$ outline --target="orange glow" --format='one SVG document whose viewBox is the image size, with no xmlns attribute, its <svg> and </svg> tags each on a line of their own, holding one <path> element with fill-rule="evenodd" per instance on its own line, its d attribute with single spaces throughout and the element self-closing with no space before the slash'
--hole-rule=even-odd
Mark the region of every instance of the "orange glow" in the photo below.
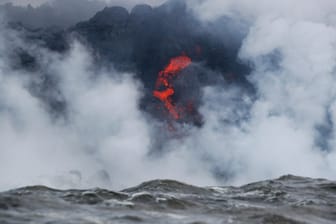
<svg viewBox="0 0 336 224">
<path fill-rule="evenodd" d="M 180 118 L 180 114 L 177 112 L 179 111 L 177 107 L 173 104 L 172 99 L 171 97 L 174 95 L 175 91 L 172 82 L 173 78 L 178 75 L 178 73 L 189 66 L 192 62 L 191 58 L 182 55 L 171 59 L 169 64 L 163 69 L 165 70 L 160 71 L 159 74 L 156 84 L 155 89 L 153 92 L 154 97 L 158 98 L 159 100 L 163 102 L 165 107 L 169 112 L 173 118 L 177 120 Z"/>
<path fill-rule="evenodd" d="M 167 89 L 163 91 L 156 91 L 156 89 L 153 93 L 153 95 L 162 101 L 164 101 L 168 99 L 168 98 L 174 94 L 174 90 L 170 88 Z"/>
</svg>

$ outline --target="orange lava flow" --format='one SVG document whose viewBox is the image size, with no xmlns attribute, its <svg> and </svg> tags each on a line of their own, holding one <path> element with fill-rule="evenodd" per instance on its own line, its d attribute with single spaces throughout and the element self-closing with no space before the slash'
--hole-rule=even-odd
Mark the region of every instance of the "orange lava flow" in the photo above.
<svg viewBox="0 0 336 224">
<path fill-rule="evenodd" d="M 174 87 L 172 83 L 173 78 L 178 75 L 178 73 L 189 66 L 192 62 L 191 58 L 190 58 L 186 56 L 179 56 L 171 59 L 169 64 L 163 70 L 159 72 L 159 75 L 155 86 L 155 90 L 153 92 L 154 97 L 158 98 L 159 100 L 163 102 L 165 107 L 169 112 L 174 119 L 178 120 L 180 117 L 178 110 L 174 105 L 172 101 L 172 96 L 173 96 L 175 92 Z"/>
</svg>

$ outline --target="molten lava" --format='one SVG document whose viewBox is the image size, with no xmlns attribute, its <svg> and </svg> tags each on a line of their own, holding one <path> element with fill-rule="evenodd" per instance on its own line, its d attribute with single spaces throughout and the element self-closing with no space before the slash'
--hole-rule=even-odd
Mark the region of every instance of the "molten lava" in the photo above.
<svg viewBox="0 0 336 224">
<path fill-rule="evenodd" d="M 172 101 L 172 96 L 173 96 L 175 92 L 174 87 L 172 82 L 174 77 L 178 75 L 180 71 L 181 71 L 186 68 L 190 65 L 192 61 L 190 57 L 184 56 L 179 56 L 171 59 L 169 64 L 163 70 L 159 72 L 159 75 L 155 86 L 155 90 L 153 92 L 154 97 L 158 98 L 159 100 L 163 102 L 165 107 L 169 112 L 174 119 L 177 120 L 180 118 L 179 110 L 174 104 Z"/>
</svg>

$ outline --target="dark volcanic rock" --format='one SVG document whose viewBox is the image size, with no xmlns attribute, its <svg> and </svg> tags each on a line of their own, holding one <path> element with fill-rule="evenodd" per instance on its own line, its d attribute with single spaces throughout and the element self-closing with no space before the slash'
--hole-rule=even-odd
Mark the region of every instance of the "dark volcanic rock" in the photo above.
<svg viewBox="0 0 336 224">
<path fill-rule="evenodd" d="M 17 4 L 7 3 L 3 4 L 3 2 L 11 2 L 10 1 L 5 1 L 0 1 L 0 11 L 1 15 L 5 17 L 5 19 L 11 22 L 16 22 L 21 23 L 28 27 L 33 28 L 47 28 L 53 26 L 55 26 L 63 28 L 67 28 L 74 25 L 79 22 L 90 18 L 98 11 L 104 8 L 105 4 L 103 1 L 77 0 L 67 0 L 45 1 L 46 3 L 39 5 L 41 6 L 33 7 L 31 5 L 25 6 L 18 6 Z"/>
<path fill-rule="evenodd" d="M 145 182 L 138 186 L 131 188 L 123 190 L 125 192 L 139 192 L 143 191 L 154 192 L 172 192 L 184 194 L 207 194 L 210 192 L 209 191 L 203 188 L 198 187 L 186 184 L 171 180 L 157 180 L 153 181 Z"/>
<path fill-rule="evenodd" d="M 178 106 L 191 104 L 191 112 L 180 121 L 198 126 L 202 126 L 202 119 L 198 112 L 201 96 L 201 88 L 206 85 L 215 84 L 224 78 L 228 82 L 249 87 L 249 83 L 245 77 L 249 72 L 249 67 L 238 60 L 238 54 L 244 34 L 243 29 L 239 30 L 237 22 L 227 18 L 214 23 L 205 24 L 200 22 L 187 8 L 183 1 L 170 1 L 154 9 L 147 5 L 139 5 L 134 7 L 129 15 L 126 10 L 119 7 L 106 8 L 88 21 L 78 24 L 71 31 L 77 34 L 95 51 L 97 64 L 105 66 L 113 65 L 117 70 L 135 73 L 145 86 L 145 93 L 140 107 L 160 119 L 171 119 L 164 108 L 157 109 L 161 102 L 153 98 L 152 94 L 158 74 L 169 62 L 171 58 L 185 54 L 191 58 L 194 64 L 175 80 L 176 87 L 173 101 Z M 219 32 L 219 26 L 223 31 Z"/>
<path fill-rule="evenodd" d="M 136 17 L 141 17 L 150 15 L 153 11 L 153 8 L 151 6 L 144 4 L 140 4 L 142 5 L 136 5 L 132 10 L 130 15 Z"/>
<path fill-rule="evenodd" d="M 37 44 L 52 51 L 63 54 L 69 50 L 69 42 L 75 37 L 87 45 L 93 54 L 96 67 L 112 67 L 118 71 L 134 73 L 143 83 L 145 88 L 140 107 L 161 120 L 168 121 L 172 119 L 167 113 L 166 109 L 160 101 L 152 96 L 153 91 L 159 72 L 167 66 L 171 58 L 184 54 L 192 59 L 193 64 L 174 80 L 176 87 L 173 99 L 174 104 L 190 110 L 179 122 L 193 124 L 201 127 L 203 120 L 198 110 L 202 96 L 201 89 L 207 85 L 226 82 L 244 86 L 243 90 L 250 91 L 251 86 L 246 77 L 250 69 L 248 65 L 242 63 L 238 58 L 238 54 L 246 29 L 230 18 L 222 18 L 216 22 L 204 24 L 197 19 L 187 8 L 183 1 L 169 1 L 158 7 L 153 8 L 147 5 L 138 5 L 133 8 L 130 13 L 123 7 L 107 7 L 88 20 L 80 23 L 67 30 L 53 28 L 43 29 L 32 29 L 22 28 L 25 39 L 28 43 Z M 57 89 L 57 81 L 52 75 L 39 70 L 39 52 L 33 52 L 29 49 L 18 49 L 15 66 L 47 76 L 40 79 L 45 80 L 41 88 L 33 88 L 34 90 L 41 89 L 34 95 L 41 96 L 43 100 L 51 98 L 45 96 L 60 96 L 55 99 L 51 99 L 52 103 L 47 102 L 51 112 L 55 106 L 55 111 L 66 111 L 66 102 L 59 102 L 62 97 Z M 47 94 L 40 92 L 47 89 Z M 54 91 L 51 85 L 55 85 Z"/>
<path fill-rule="evenodd" d="M 237 54 L 243 37 L 239 33 L 229 35 L 236 35 L 234 39 L 223 38 L 227 33 L 217 36 L 218 32 L 212 28 L 209 24 L 204 25 L 195 18 L 193 14 L 188 11 L 185 4 L 179 1 L 171 1 L 159 7 L 153 8 L 147 5 L 139 5 L 134 7 L 129 15 L 127 10 L 120 7 L 105 8 L 103 11 L 99 12 L 89 21 L 80 23 L 73 28 L 72 31 L 81 35 L 92 48 L 96 51 L 99 56 L 99 62 L 107 64 L 112 63 L 117 69 L 134 72 L 141 78 L 147 88 L 152 89 L 158 73 L 164 66 L 168 64 L 170 59 L 184 53 L 191 57 L 194 62 L 202 62 L 208 69 L 220 71 L 225 76 L 232 78 L 233 73 L 236 79 L 243 80 L 249 69 L 246 65 L 241 64 L 237 58 Z M 225 30 L 228 25 L 232 26 L 234 21 L 228 19 L 225 21 L 221 21 L 221 27 Z"/>
<path fill-rule="evenodd" d="M 94 17 L 89 20 L 91 23 L 95 23 L 99 25 L 112 25 L 110 26 L 119 25 L 126 25 L 127 21 L 128 23 L 129 14 L 127 10 L 125 8 L 121 7 L 106 7 L 101 11 L 97 13 Z"/>
</svg>

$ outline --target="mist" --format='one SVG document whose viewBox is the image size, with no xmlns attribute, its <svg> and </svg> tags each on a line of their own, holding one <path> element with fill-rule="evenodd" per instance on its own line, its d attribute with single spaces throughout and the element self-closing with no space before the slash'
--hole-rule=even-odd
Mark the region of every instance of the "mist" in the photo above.
<svg viewBox="0 0 336 224">
<path fill-rule="evenodd" d="M 122 74 L 112 70 L 95 70 L 90 51 L 74 39 L 67 55 L 61 55 L 36 46 L 28 46 L 38 52 L 44 72 L 51 72 L 58 79 L 60 91 L 58 96 L 65 100 L 68 106 L 66 117 L 55 119 L 38 96 L 34 95 L 30 89 L 31 83 L 41 83 L 40 77 L 21 70 L 12 70 L 6 54 L 17 46 L 25 45 L 19 38 L 20 34 L 2 27 L 1 33 L 7 33 L 1 41 L 2 50 L 1 61 L 1 126 L 0 130 L 1 140 L 1 190 L 26 185 L 43 184 L 60 188 L 68 188 L 72 187 L 85 188 L 98 186 L 120 188 L 130 186 L 145 180 L 158 178 L 163 175 L 168 178 L 184 179 L 201 183 L 205 181 L 211 183 L 211 179 L 205 171 L 197 164 L 185 163 L 184 158 L 188 158 L 186 153 L 181 150 L 172 153 L 161 159 L 154 160 L 149 156 L 151 139 L 155 137 L 151 135 L 152 126 L 138 106 L 141 95 L 142 85 L 132 74 Z M 198 175 L 190 177 L 191 172 Z M 17 38 L 11 39 L 12 35 Z"/>
<path fill-rule="evenodd" d="M 119 189 L 152 179 L 172 179 L 203 186 L 230 184 L 237 185 L 268 178 L 273 178 L 286 174 L 335 179 L 336 169 L 335 133 L 336 111 L 335 69 L 336 63 L 336 39 L 335 18 L 331 12 L 335 10 L 336 4 L 331 1 L 296 1 L 296 7 L 289 1 L 270 3 L 266 1 L 201 1 L 196 4 L 192 1 L 187 1 L 189 9 L 205 24 L 215 21 L 219 23 L 222 16 L 237 18 L 249 27 L 239 51 L 238 60 L 250 64 L 252 72 L 246 78 L 255 90 L 254 94 L 244 90 L 245 86 L 231 84 L 226 80 L 202 86 L 199 111 L 205 122 L 199 127 L 186 123 L 175 123 L 176 133 L 167 132 L 167 123 L 154 118 L 139 107 L 146 86 L 135 74 L 114 69 L 117 65 L 96 67 L 92 48 L 74 37 L 69 41 L 70 49 L 64 53 L 57 53 L 37 44 L 27 44 L 22 38 L 23 34 L 2 25 L 0 39 L 0 190 L 29 185 L 41 184 L 59 188 L 79 188 L 102 187 Z M 43 72 L 52 74 L 57 82 L 57 90 L 52 96 L 66 101 L 66 112 L 60 118 L 49 111 L 42 99 L 33 92 L 30 85 L 42 83 Z M 38 57 L 41 68 L 38 72 L 12 68 L 11 53 L 15 47 L 32 49 Z M 203 68 L 209 74 L 219 73 L 196 61 L 195 65 Z M 216 35 L 221 36 L 219 25 Z M 159 139 L 160 151 L 156 147 Z"/>
<path fill-rule="evenodd" d="M 335 21 L 332 13 L 335 9 L 336 5 L 333 1 L 280 2 L 254 1 L 204 1 L 197 6 L 190 3 L 190 7 L 205 21 L 213 20 L 223 15 L 237 16 L 248 21 L 251 25 L 240 51 L 240 58 L 253 64 L 254 69 L 249 78 L 257 90 L 257 98 L 253 103 L 249 113 L 249 118 L 239 126 L 223 126 L 223 142 L 221 148 L 229 149 L 229 161 L 236 161 L 241 171 L 238 183 L 247 179 L 253 181 L 270 176 L 274 177 L 286 173 L 306 176 L 334 178 L 335 169 L 334 162 L 335 157 L 334 132 L 334 105 L 335 93 L 334 89 L 336 56 L 335 51 Z M 223 100 L 223 108 L 217 112 L 227 110 L 236 105 Z M 225 116 L 225 119 L 235 119 L 235 116 Z M 230 159 L 231 149 L 234 157 Z M 221 117 L 220 112 L 216 117 Z"/>
</svg>

